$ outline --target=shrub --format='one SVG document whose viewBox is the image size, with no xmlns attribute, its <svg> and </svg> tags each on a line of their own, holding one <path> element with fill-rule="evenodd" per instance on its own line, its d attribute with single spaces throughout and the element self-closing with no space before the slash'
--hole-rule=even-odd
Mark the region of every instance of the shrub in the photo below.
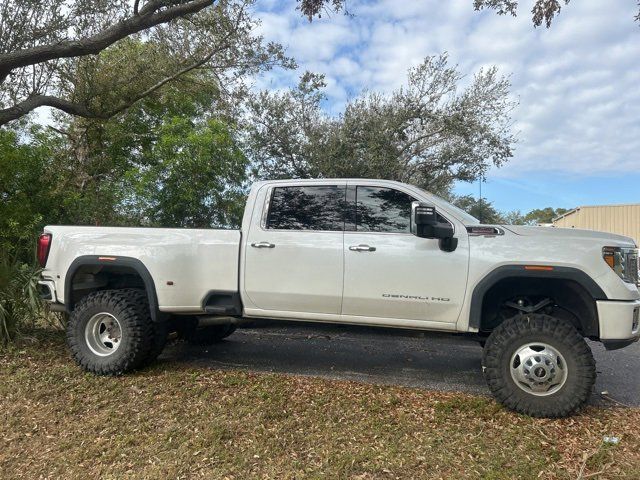
<svg viewBox="0 0 640 480">
<path fill-rule="evenodd" d="M 42 303 L 37 292 L 37 283 L 40 269 L 30 265 L 21 263 L 4 252 L 0 252 L 0 347 L 4 347 L 14 341 L 25 328 L 32 328 L 42 310 Z"/>
</svg>

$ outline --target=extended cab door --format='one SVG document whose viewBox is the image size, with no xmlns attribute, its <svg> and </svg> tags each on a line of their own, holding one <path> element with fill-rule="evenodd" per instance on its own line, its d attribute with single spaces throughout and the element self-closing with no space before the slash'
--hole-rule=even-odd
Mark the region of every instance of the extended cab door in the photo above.
<svg viewBox="0 0 640 480">
<path fill-rule="evenodd" d="M 257 196 L 251 223 L 245 239 L 244 278 L 245 308 L 252 315 L 292 316 L 276 312 L 296 312 L 314 314 L 340 314 L 343 282 L 343 246 L 346 182 L 337 182 L 333 184 L 273 184 L 262 187 Z"/>
<path fill-rule="evenodd" d="M 422 320 L 454 324 L 459 316 L 465 296 L 469 256 L 468 237 L 464 227 L 452 219 L 442 218 L 453 224 L 459 243 L 455 252 L 440 251 L 438 240 L 419 238 L 410 232 L 411 203 L 417 199 L 407 192 L 394 188 L 365 184 L 348 186 L 352 214 L 346 228 L 344 249 L 345 263 L 344 289 L 342 315 L 349 316 L 382 317 L 395 319 Z"/>
</svg>

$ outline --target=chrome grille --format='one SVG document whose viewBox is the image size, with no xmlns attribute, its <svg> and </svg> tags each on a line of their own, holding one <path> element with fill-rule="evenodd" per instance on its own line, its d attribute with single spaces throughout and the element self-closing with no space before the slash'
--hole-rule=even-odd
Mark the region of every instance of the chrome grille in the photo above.
<svg viewBox="0 0 640 480">
<path fill-rule="evenodd" d="M 638 249 L 628 249 L 625 253 L 625 274 L 626 280 L 639 286 L 638 257 Z"/>
</svg>

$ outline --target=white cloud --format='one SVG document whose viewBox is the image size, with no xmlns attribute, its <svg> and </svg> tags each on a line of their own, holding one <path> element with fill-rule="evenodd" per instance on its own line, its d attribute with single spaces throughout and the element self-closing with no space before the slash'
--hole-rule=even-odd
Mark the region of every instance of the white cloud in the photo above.
<svg viewBox="0 0 640 480">
<path fill-rule="evenodd" d="M 498 16 L 492 11 L 474 12 L 471 0 L 448 2 L 433 0 L 398 1 L 382 0 L 375 2 L 352 0 L 347 4 L 354 17 L 333 13 L 311 23 L 300 17 L 294 0 L 279 2 L 263 0 L 256 14 L 264 21 L 260 31 L 267 39 L 281 42 L 300 65 L 300 70 L 309 69 L 327 76 L 328 111 L 338 113 L 348 98 L 365 89 L 387 91 L 404 84 L 407 69 L 418 63 L 426 56 L 448 51 L 452 62 L 470 76 L 482 66 L 498 65 L 502 73 L 511 75 L 513 93 L 521 102 L 514 114 L 514 128 L 520 135 L 514 158 L 504 167 L 491 173 L 499 177 L 517 177 L 530 172 L 542 171 L 582 174 L 640 169 L 640 27 L 633 19 L 638 10 L 634 2 L 572 2 L 564 8 L 550 29 L 533 28 L 526 3 L 522 2 L 520 17 Z M 298 72 L 274 72 L 257 84 L 278 88 L 295 83 Z"/>
</svg>

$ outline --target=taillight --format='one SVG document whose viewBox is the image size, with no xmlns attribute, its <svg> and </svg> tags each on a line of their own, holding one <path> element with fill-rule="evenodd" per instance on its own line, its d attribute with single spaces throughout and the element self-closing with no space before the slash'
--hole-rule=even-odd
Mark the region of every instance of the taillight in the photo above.
<svg viewBox="0 0 640 480">
<path fill-rule="evenodd" d="M 41 267 L 45 267 L 47 260 L 51 244 L 51 234 L 44 233 L 39 236 L 37 244 L 37 258 L 38 262 Z"/>
</svg>

